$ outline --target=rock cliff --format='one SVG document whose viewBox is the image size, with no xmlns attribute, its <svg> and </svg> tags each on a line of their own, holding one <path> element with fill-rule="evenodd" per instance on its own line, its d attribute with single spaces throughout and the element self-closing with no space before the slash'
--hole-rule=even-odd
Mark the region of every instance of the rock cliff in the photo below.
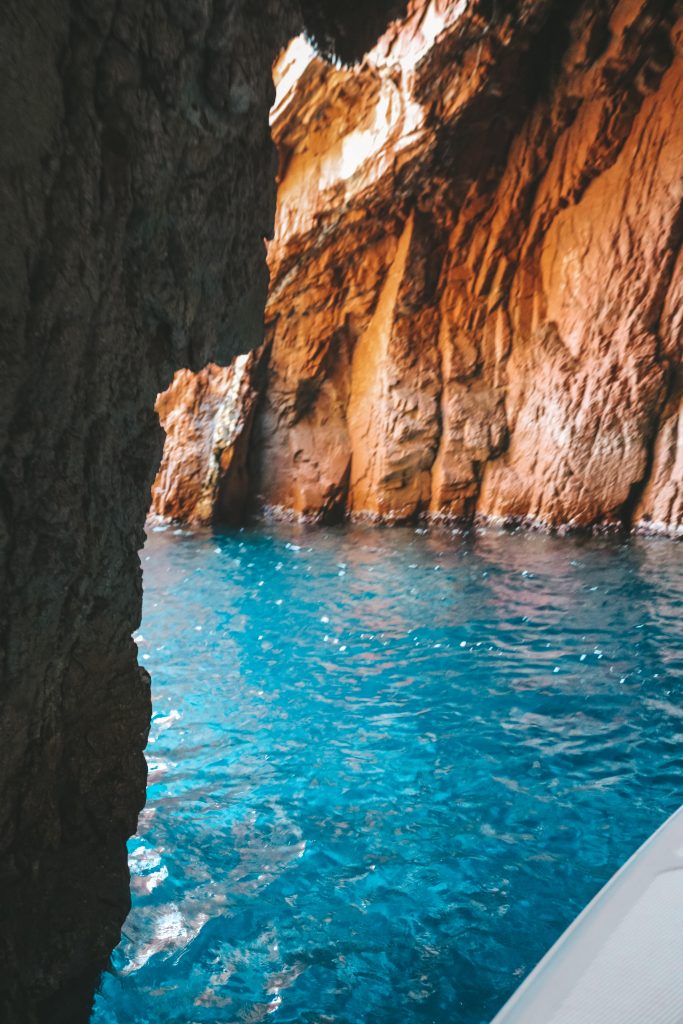
<svg viewBox="0 0 683 1024">
<path fill-rule="evenodd" d="M 325 63 L 302 38 L 294 41 L 279 62 L 272 124 L 279 155 L 278 213 L 268 256 L 271 274 L 266 337 L 258 378 L 241 383 L 248 413 L 237 418 L 242 475 L 237 504 L 326 520 L 348 514 L 400 520 L 423 514 L 471 521 L 479 517 L 560 527 L 629 526 L 683 533 L 683 256 L 683 28 L 680 4 L 666 0 L 466 3 L 462 0 L 413 0 L 403 21 L 393 24 L 356 70 Z M 155 485 L 154 511 L 183 518 L 186 508 L 172 497 L 184 475 L 185 436 L 175 430 L 167 442 L 162 474 Z M 220 518 L 227 505 L 218 501 L 220 474 L 203 491 L 203 519 Z M 194 381 L 174 385 L 174 405 L 203 404 Z M 162 398 L 162 421 L 170 415 L 168 398 Z"/>
<path fill-rule="evenodd" d="M 276 159 L 267 117 L 273 100 L 272 64 L 281 47 L 306 24 L 324 48 L 355 59 L 401 5 L 393 0 L 376 3 L 358 28 L 359 4 L 327 0 L 321 5 L 274 0 L 5 0 L 0 9 L 0 226 L 0 947 L 0 1018 L 4 1024 L 86 1020 L 95 981 L 116 941 L 129 904 L 126 844 L 144 800 L 146 769 L 143 753 L 150 717 L 149 681 L 130 638 L 140 620 L 143 525 L 164 439 L 152 407 L 179 367 L 200 371 L 211 358 L 223 362 L 261 341 L 266 284 L 264 240 L 273 233 Z"/>
</svg>

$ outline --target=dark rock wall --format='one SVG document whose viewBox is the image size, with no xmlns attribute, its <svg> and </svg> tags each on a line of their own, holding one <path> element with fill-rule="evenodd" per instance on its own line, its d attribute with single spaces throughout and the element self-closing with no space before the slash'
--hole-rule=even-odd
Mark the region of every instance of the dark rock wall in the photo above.
<svg viewBox="0 0 683 1024">
<path fill-rule="evenodd" d="M 303 27 L 348 60 L 361 55 L 366 39 L 343 2 L 328 0 L 323 17 L 302 15 L 296 0 L 4 0 L 0 8 L 0 695 L 0 1020 L 5 1024 L 86 1020 L 93 985 L 118 937 L 129 903 L 126 845 L 144 800 L 146 769 L 143 753 L 150 719 L 149 677 L 138 665 L 132 635 L 140 620 L 142 586 L 138 552 L 163 439 L 153 403 L 179 366 L 199 370 L 211 359 L 223 362 L 261 341 L 267 280 L 264 241 L 273 231 L 276 159 L 269 128 L 273 60 L 286 41 Z M 384 0 L 373 5 L 378 32 L 401 3 Z"/>
<path fill-rule="evenodd" d="M 267 118 L 273 95 L 271 67 L 277 51 L 298 23 L 280 0 L 209 2 L 197 0 L 4 0 L 0 15 L 0 238 L 0 839 L 0 1021 L 27 1024 L 35 1019 L 75 1021 L 86 1013 L 92 982 L 117 940 L 129 901 L 125 846 L 144 800 L 146 768 L 143 754 L 150 716 L 149 677 L 138 665 L 131 635 L 140 621 L 143 525 L 163 437 L 152 407 L 179 365 L 200 369 L 211 358 L 225 361 L 260 340 L 267 279 L 263 240 L 273 229 L 275 157 Z"/>
</svg>

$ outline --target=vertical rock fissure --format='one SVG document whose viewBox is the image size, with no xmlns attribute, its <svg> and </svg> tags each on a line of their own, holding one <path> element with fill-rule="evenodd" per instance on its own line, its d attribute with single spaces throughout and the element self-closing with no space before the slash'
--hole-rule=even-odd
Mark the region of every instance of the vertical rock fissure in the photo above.
<svg viewBox="0 0 683 1024">
<path fill-rule="evenodd" d="M 669 256 L 662 271 L 659 292 L 652 314 L 653 324 L 652 330 L 656 343 L 655 359 L 664 368 L 665 382 L 658 408 L 653 409 L 651 428 L 646 444 L 646 460 L 642 478 L 633 484 L 622 510 L 622 519 L 625 528 L 632 529 L 639 504 L 652 477 L 655 460 L 655 449 L 663 428 L 663 419 L 671 399 L 680 369 L 680 352 L 677 366 L 675 357 L 666 356 L 663 336 L 662 323 L 668 295 L 673 283 L 674 274 L 683 250 L 683 200 L 672 225 L 668 244 Z"/>
<path fill-rule="evenodd" d="M 435 483 L 434 476 L 436 467 L 442 454 L 442 447 L 445 443 L 445 423 L 447 410 L 444 406 L 446 399 L 446 388 L 445 379 L 446 375 L 445 356 L 441 342 L 442 333 L 441 328 L 441 317 L 439 312 L 437 327 L 438 336 L 436 365 L 438 377 L 438 392 L 436 402 L 436 415 L 435 419 L 436 431 L 436 442 L 433 459 L 429 468 L 429 502 L 424 512 L 428 513 L 435 508 Z"/>
<path fill-rule="evenodd" d="M 383 489 L 387 480 L 386 449 L 387 438 L 381 435 L 387 430 L 389 410 L 392 368 L 388 357 L 398 294 L 407 263 L 413 229 L 413 214 L 410 213 L 403 226 L 395 256 L 382 283 L 376 307 L 366 331 L 357 339 L 353 353 L 347 419 L 352 453 L 351 458 L 349 496 L 349 511 L 353 514 L 381 515 L 385 508 Z"/>
</svg>

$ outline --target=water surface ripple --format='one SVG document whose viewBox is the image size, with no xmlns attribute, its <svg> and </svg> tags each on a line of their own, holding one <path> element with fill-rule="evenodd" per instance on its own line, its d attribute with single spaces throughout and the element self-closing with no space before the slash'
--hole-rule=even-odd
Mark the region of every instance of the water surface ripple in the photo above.
<svg viewBox="0 0 683 1024">
<path fill-rule="evenodd" d="M 683 798 L 683 562 L 681 546 L 665 541 L 577 540 L 493 533 L 470 537 L 403 529 L 310 529 L 288 526 L 229 533 L 152 532 L 143 555 L 146 603 L 138 641 L 142 663 L 152 672 L 155 708 L 147 756 L 150 770 L 148 804 L 130 848 L 134 908 L 95 1003 L 94 1024 L 188 1024 L 274 1020 L 302 1024 L 484 1024 L 595 891 Z"/>
</svg>

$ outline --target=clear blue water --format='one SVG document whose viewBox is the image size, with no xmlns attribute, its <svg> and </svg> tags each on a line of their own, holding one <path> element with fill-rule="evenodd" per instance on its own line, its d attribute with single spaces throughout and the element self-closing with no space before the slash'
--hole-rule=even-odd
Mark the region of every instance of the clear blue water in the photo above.
<svg viewBox="0 0 683 1024">
<path fill-rule="evenodd" d="M 178 1024 L 273 1021 L 315 1024 L 478 1024 L 486 1022 L 585 903 L 656 826 L 683 801 L 683 547 L 666 541 L 577 540 L 491 533 L 469 538 L 404 530 L 278 528 L 227 534 L 152 532 L 144 553 L 145 599 L 139 654 L 153 675 L 155 709 L 149 748 L 149 801 L 130 849 L 134 906 L 94 1007 L 95 1024 Z"/>
</svg>

